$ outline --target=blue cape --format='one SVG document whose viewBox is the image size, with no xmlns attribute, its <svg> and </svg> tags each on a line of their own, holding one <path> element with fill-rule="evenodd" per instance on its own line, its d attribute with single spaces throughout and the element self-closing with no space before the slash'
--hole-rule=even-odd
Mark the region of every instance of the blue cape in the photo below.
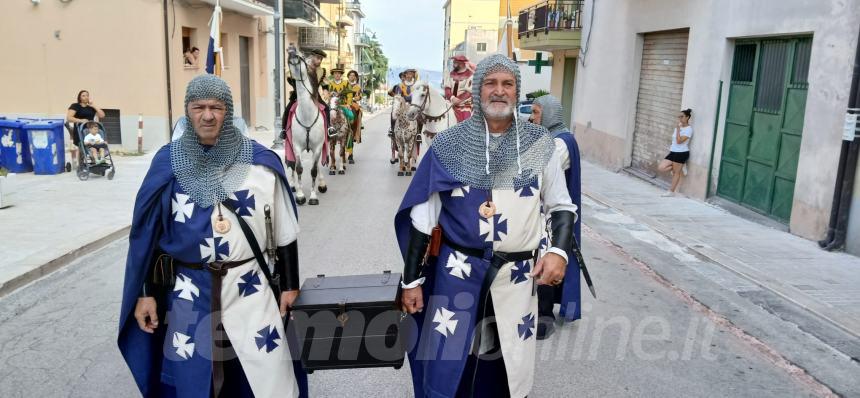
<svg viewBox="0 0 860 398">
<path fill-rule="evenodd" d="M 570 166 L 565 174 L 568 191 L 572 201 L 577 207 L 578 218 L 575 224 L 575 237 L 581 248 L 581 223 L 582 217 L 580 152 L 575 137 L 570 131 L 565 130 L 553 133 L 554 138 L 559 138 L 566 144 L 570 162 Z M 561 285 L 560 314 L 566 321 L 573 321 L 581 318 L 581 274 L 579 265 L 572 257 L 568 264 L 563 284 Z"/>
<path fill-rule="evenodd" d="M 156 153 L 136 197 L 129 239 L 129 244 L 117 341 L 120 351 L 129 367 L 143 397 L 162 397 L 161 368 L 163 357 L 162 348 L 166 328 L 163 324 L 152 334 L 143 332 L 132 315 L 164 224 L 169 222 L 171 214 L 164 214 L 164 209 L 170 209 L 170 184 L 175 182 L 170 159 L 170 144 L 166 144 Z M 289 187 L 281 160 L 276 153 L 253 141 L 253 164 L 267 167 L 280 177 L 284 187 Z M 298 360 L 294 360 L 293 366 L 302 397 L 307 397 L 307 376 Z M 293 208 L 297 216 L 297 208 L 291 190 L 285 188 Z M 160 315 L 158 319 L 166 319 Z"/>
</svg>

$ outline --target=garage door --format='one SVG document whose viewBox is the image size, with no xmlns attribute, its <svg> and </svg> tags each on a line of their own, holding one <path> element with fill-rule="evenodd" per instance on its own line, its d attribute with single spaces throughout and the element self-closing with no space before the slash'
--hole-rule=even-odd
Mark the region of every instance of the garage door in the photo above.
<svg viewBox="0 0 860 398">
<path fill-rule="evenodd" d="M 658 163 L 667 154 L 673 129 L 677 124 L 677 117 L 680 111 L 689 34 L 689 30 L 678 30 L 645 34 L 635 120 L 632 159 L 632 167 L 646 174 L 655 175 Z"/>
</svg>

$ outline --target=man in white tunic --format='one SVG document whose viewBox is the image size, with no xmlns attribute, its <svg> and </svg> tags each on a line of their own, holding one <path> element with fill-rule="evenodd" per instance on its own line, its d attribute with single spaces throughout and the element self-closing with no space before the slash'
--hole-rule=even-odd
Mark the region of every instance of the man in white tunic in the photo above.
<svg viewBox="0 0 860 398">
<path fill-rule="evenodd" d="M 213 75 L 200 75 L 189 83 L 185 97 L 186 116 L 189 121 L 181 138 L 162 147 L 155 156 L 137 196 L 131 230 L 119 330 L 118 344 L 143 396 L 213 397 L 296 397 L 307 393 L 306 375 L 292 358 L 283 318 L 298 293 L 297 219 L 293 199 L 278 155 L 243 136 L 232 123 L 233 104 L 230 89 L 224 81 Z"/>
<path fill-rule="evenodd" d="M 577 208 L 571 201 L 551 134 L 542 126 L 516 121 L 514 110 L 520 89 L 520 76 L 517 64 L 502 55 L 494 54 L 480 62 L 475 72 L 472 98 L 479 99 L 470 118 L 439 135 L 422 161 L 405 196 L 395 220 L 396 232 L 405 263 L 403 300 L 404 310 L 412 314 L 417 326 L 409 352 L 415 397 L 525 397 L 532 389 L 534 373 L 537 308 L 536 284 L 560 284 L 573 247 L 572 234 Z M 550 215 L 552 233 L 551 246 L 542 258 L 537 255 L 546 221 L 541 214 L 542 208 Z M 432 235 L 440 237 L 441 245 L 426 258 Z"/>
</svg>

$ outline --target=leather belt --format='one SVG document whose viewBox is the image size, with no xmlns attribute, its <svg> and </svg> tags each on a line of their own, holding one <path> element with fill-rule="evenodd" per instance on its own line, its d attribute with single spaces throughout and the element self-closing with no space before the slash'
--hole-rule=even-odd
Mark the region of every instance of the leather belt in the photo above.
<svg viewBox="0 0 860 398">
<path fill-rule="evenodd" d="M 197 270 L 208 270 L 212 275 L 211 302 L 211 318 L 212 342 L 213 346 L 212 353 L 212 390 L 215 397 L 219 396 L 225 378 L 223 364 L 226 359 L 224 355 L 229 348 L 222 343 L 229 339 L 224 330 L 221 320 L 221 295 L 222 281 L 228 270 L 245 264 L 255 260 L 255 257 L 237 261 L 219 261 L 208 263 L 188 263 L 180 261 L 166 254 L 160 254 L 156 261 L 154 278 L 155 283 L 166 284 L 166 282 L 173 284 L 175 280 L 174 271 L 176 266 Z"/>
</svg>

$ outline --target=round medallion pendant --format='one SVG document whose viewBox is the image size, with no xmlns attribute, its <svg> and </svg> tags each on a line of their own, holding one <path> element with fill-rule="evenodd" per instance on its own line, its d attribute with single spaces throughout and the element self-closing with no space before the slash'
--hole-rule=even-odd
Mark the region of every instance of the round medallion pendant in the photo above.
<svg viewBox="0 0 860 398">
<path fill-rule="evenodd" d="M 487 202 L 482 203 L 478 210 L 480 215 L 485 218 L 488 219 L 494 216 L 496 212 L 496 207 L 494 203 L 490 201 L 485 201 Z"/>
<path fill-rule="evenodd" d="M 220 234 L 225 234 L 230 231 L 231 227 L 231 224 L 229 220 L 224 219 L 220 219 L 215 222 L 214 227 L 215 231 L 219 233 Z"/>
</svg>

